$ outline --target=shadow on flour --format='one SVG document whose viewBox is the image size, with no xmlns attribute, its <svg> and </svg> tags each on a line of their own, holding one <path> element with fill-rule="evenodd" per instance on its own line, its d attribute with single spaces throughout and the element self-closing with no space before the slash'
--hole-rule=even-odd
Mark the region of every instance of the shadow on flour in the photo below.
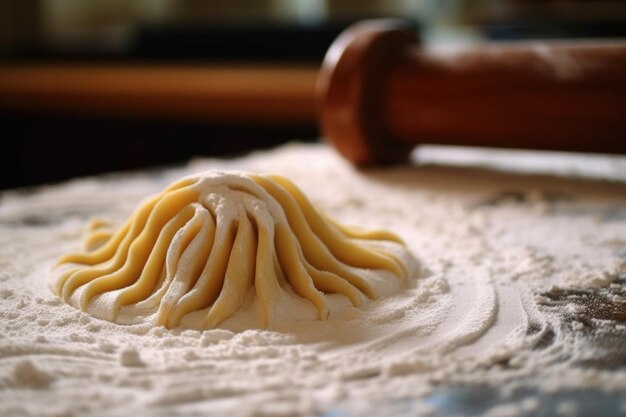
<svg viewBox="0 0 626 417">
<path fill-rule="evenodd" d="M 456 192 L 462 195 L 478 193 L 483 196 L 485 190 L 492 189 L 494 194 L 477 203 L 492 204 L 507 200 L 516 200 L 520 202 L 531 202 L 540 197 L 547 202 L 552 203 L 573 202 L 573 194 L 583 194 L 587 196 L 614 196 L 618 193 L 626 193 L 626 181 L 618 169 L 613 177 L 597 177 L 580 170 L 570 173 L 550 172 L 549 167 L 542 169 L 519 171 L 512 166 L 510 170 L 500 167 L 461 165 L 460 166 L 425 163 L 397 166 L 360 168 L 359 173 L 369 181 L 393 188 L 411 191 L 417 189 L 440 192 Z"/>
<path fill-rule="evenodd" d="M 534 387 L 531 381 L 526 381 L 513 388 L 494 385 L 456 385 L 436 390 L 422 399 L 405 398 L 381 404 L 365 413 L 356 413 L 337 410 L 324 414 L 323 417 L 362 417 L 372 415 L 390 417 L 413 416 L 421 415 L 433 417 L 515 416 L 520 417 L 551 417 L 560 415 L 570 417 L 586 417 L 590 416 L 619 417 L 624 415 L 622 392 L 605 392 L 593 389 L 585 390 L 542 391 Z"/>
<path fill-rule="evenodd" d="M 609 370 L 622 369 L 626 368 L 626 272 L 623 272 L 614 282 L 607 286 L 598 288 L 572 288 L 566 289 L 558 288 L 542 293 L 541 309 L 557 318 L 557 324 L 561 331 L 569 333 L 576 341 L 571 357 L 571 364 L 577 367 Z"/>
<path fill-rule="evenodd" d="M 63 210 L 49 210 L 42 209 L 34 211 L 27 210 L 20 213 L 14 213 L 0 218 L 0 226 L 13 227 L 44 227 L 56 225 L 63 223 L 69 220 L 77 220 L 85 222 L 89 219 L 98 215 L 101 212 L 88 207 L 84 209 L 78 208 Z"/>
<path fill-rule="evenodd" d="M 619 222 L 626 221 L 626 207 L 620 204 L 609 205 L 601 208 L 596 205 L 593 205 L 579 201 L 570 194 L 558 191 L 541 189 L 539 190 L 508 190 L 498 191 L 481 198 L 474 204 L 469 206 L 470 210 L 476 210 L 506 207 L 517 207 L 525 209 L 535 209 L 544 215 L 563 216 L 571 218 L 588 217 L 592 217 L 602 222 Z"/>
<path fill-rule="evenodd" d="M 608 393 L 597 390 L 570 390 L 551 392 L 544 392 L 533 387 L 529 384 L 520 386 L 512 390 L 494 386 L 461 386 L 457 386 L 437 391 L 426 398 L 422 402 L 432 407 L 434 412 L 428 415 L 435 417 L 469 416 L 492 415 L 514 415 L 520 417 L 532 416 L 537 417 L 549 417 L 557 415 L 565 415 L 569 417 L 600 415 L 607 417 L 618 416 L 623 416 L 621 392 Z"/>
</svg>

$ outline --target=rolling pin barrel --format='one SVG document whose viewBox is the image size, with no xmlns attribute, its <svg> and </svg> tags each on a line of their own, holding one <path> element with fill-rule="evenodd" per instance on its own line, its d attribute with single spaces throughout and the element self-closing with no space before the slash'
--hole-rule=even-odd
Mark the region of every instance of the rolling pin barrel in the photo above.
<svg viewBox="0 0 626 417">
<path fill-rule="evenodd" d="M 489 44 L 473 48 L 434 52 L 420 49 L 416 36 L 396 21 L 373 21 L 355 25 L 342 34 L 329 50 L 318 79 L 319 110 L 323 133 L 346 158 L 358 164 L 393 162 L 405 158 L 415 145 L 422 143 L 613 153 L 626 153 L 626 42 L 526 43 L 510 45 Z"/>
</svg>

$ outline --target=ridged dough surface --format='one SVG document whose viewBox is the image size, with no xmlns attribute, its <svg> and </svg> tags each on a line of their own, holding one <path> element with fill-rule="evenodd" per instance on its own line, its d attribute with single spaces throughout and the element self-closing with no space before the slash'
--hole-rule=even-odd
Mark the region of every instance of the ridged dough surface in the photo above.
<svg viewBox="0 0 626 417">
<path fill-rule="evenodd" d="M 131 323 L 148 316 L 156 326 L 214 329 L 244 309 L 254 312 L 260 324 L 266 327 L 288 312 L 278 305 L 289 300 L 314 307 L 316 320 L 325 320 L 329 315 L 328 296 L 339 295 L 355 307 L 379 296 L 380 280 L 386 280 L 398 285 L 409 275 L 411 257 L 398 237 L 387 231 L 365 231 L 340 225 L 318 210 L 294 184 L 284 177 L 243 173 L 208 172 L 181 179 L 142 203 L 122 226 L 113 232 L 107 223 L 95 220 L 89 223 L 84 252 L 68 254 L 60 259 L 56 267 L 52 289 L 64 301 L 97 317 L 119 323 Z"/>
</svg>

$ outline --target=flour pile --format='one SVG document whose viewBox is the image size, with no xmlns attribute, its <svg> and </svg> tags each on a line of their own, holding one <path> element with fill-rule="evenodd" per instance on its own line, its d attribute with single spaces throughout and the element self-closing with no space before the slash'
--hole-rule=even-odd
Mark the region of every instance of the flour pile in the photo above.
<svg viewBox="0 0 626 417">
<path fill-rule="evenodd" d="M 0 416 L 62 416 L 317 415 L 349 416 L 372 415 L 454 415 L 445 400 L 460 403 L 453 390 L 493 390 L 506 399 L 477 411 L 491 416 L 536 414 L 545 409 L 540 392 L 551 393 L 553 414 L 578 415 L 580 404 L 564 394 L 582 390 L 607 403 L 626 388 L 626 183 L 618 181 L 594 181 L 425 165 L 359 172 L 337 157 L 329 148 L 319 145 L 292 145 L 234 160 L 196 160 L 181 169 L 76 180 L 53 187 L 4 193 L 0 200 Z M 61 254 L 77 250 L 87 219 L 99 216 L 119 225 L 145 196 L 156 192 L 179 177 L 210 169 L 270 172 L 289 177 L 319 206 L 342 223 L 392 230 L 405 240 L 422 267 L 401 291 L 358 308 L 350 307 L 328 321 L 278 322 L 269 330 L 246 330 L 228 326 L 206 331 L 170 329 L 143 324 L 122 326 L 99 320 L 62 303 L 49 291 L 50 267 Z M 619 173 L 625 161 L 617 160 L 609 169 Z M 617 401 L 614 411 L 626 413 L 626 404 Z"/>
</svg>

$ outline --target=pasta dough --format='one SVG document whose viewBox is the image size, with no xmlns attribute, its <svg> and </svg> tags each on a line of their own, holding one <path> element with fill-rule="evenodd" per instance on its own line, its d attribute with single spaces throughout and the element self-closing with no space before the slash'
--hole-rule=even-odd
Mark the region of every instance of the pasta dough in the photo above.
<svg viewBox="0 0 626 417">
<path fill-rule="evenodd" d="M 126 222 L 114 233 L 103 222 L 91 222 L 85 252 L 69 254 L 59 260 L 52 286 L 54 292 L 66 302 L 102 318 L 118 323 L 121 310 L 132 305 L 133 314 L 153 317 L 155 324 L 171 328 L 181 326 L 184 316 L 192 314 L 201 321 L 193 327 L 213 329 L 239 312 L 251 297 L 257 299 L 263 324 L 268 327 L 276 318 L 278 300 L 286 296 L 307 300 L 315 307 L 318 319 L 325 320 L 329 314 L 326 294 L 342 294 L 354 307 L 379 296 L 371 277 L 402 281 L 408 274 L 407 260 L 410 256 L 399 238 L 388 231 L 364 231 L 340 225 L 316 209 L 295 185 L 284 177 L 241 173 L 209 172 L 179 180 L 140 205 Z"/>
</svg>

